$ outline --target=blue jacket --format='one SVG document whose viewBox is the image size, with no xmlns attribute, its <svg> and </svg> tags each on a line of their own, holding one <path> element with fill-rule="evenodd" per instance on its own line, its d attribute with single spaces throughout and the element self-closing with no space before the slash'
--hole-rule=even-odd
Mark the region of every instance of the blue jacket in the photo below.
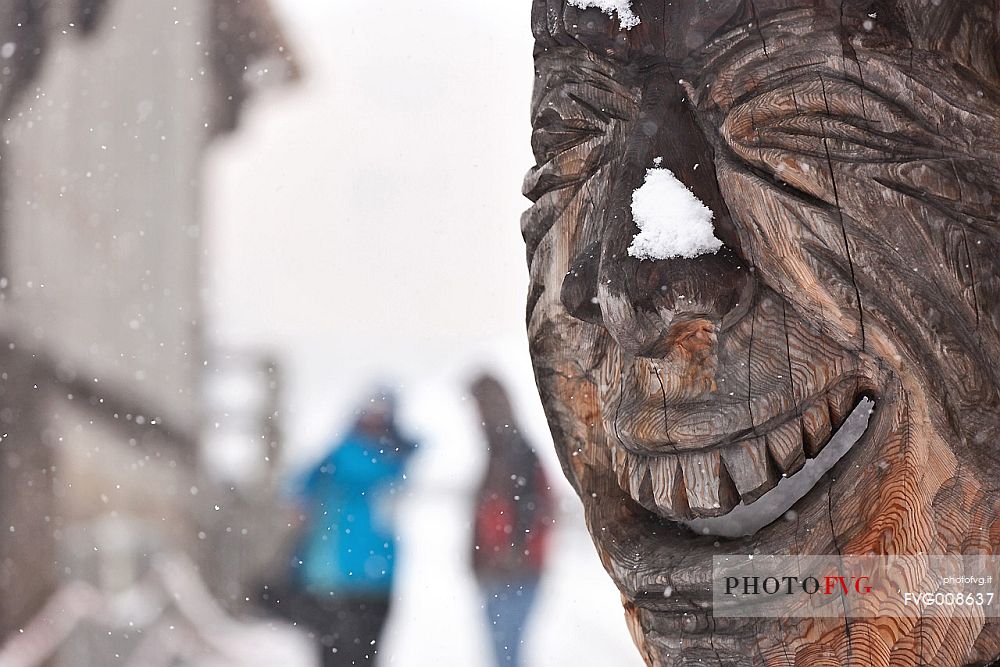
<svg viewBox="0 0 1000 667">
<path fill-rule="evenodd" d="M 309 473 L 302 485 L 301 493 L 308 510 L 307 524 L 295 561 L 298 584 L 312 594 L 325 595 L 332 591 L 359 594 L 387 595 L 391 591 L 395 557 L 394 532 L 390 514 L 392 501 L 402 484 L 405 461 L 415 446 L 394 436 L 377 438 L 355 430 L 346 436 L 318 466 Z"/>
</svg>

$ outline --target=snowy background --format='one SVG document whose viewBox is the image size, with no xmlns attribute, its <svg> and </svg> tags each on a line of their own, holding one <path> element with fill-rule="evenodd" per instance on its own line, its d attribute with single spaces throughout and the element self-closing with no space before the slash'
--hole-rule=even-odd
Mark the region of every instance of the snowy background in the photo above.
<svg viewBox="0 0 1000 667">
<path fill-rule="evenodd" d="M 275 1 L 305 75 L 299 84 L 252 101 L 240 129 L 212 148 L 206 182 L 206 303 L 214 342 L 270 350 L 279 358 L 283 375 L 286 468 L 290 475 L 317 458 L 344 425 L 360 396 L 376 381 L 401 388 L 406 427 L 424 443 L 412 468 L 410 494 L 399 508 L 401 559 L 396 602 L 385 639 L 384 662 L 399 665 L 488 665 L 485 629 L 467 559 L 471 494 L 485 461 L 475 418 L 462 393 L 472 372 L 485 368 L 500 374 L 512 389 L 522 424 L 543 456 L 564 506 L 549 558 L 559 569 L 548 574 L 526 638 L 528 665 L 641 665 L 624 625 L 618 594 L 603 571 L 583 526 L 579 504 L 558 468 L 530 374 L 523 323 L 527 275 L 517 219 L 528 203 L 519 195 L 522 176 L 531 163 L 528 112 L 532 74 L 529 2 L 473 3 L 464 1 L 352 3 L 323 0 Z"/>
</svg>

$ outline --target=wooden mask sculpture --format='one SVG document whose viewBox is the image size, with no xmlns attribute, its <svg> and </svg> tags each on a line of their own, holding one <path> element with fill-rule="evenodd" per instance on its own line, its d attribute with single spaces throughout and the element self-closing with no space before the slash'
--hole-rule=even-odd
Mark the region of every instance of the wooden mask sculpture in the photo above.
<svg viewBox="0 0 1000 667">
<path fill-rule="evenodd" d="M 713 617 L 707 572 L 718 554 L 992 554 L 1000 543 L 998 515 L 1000 410 L 1000 5 L 991 0 L 534 0 L 532 22 L 536 43 L 532 146 L 537 163 L 527 176 L 524 191 L 534 203 L 521 220 L 532 278 L 526 317 L 536 378 L 565 473 L 583 500 L 587 522 L 605 567 L 621 590 L 629 627 L 648 665 L 986 665 L 1000 656 L 1000 628 L 994 619 L 726 619 Z M 712 212 L 718 251 L 662 259 L 634 257 L 633 195 L 652 169 L 665 169 Z M 690 523 L 750 505 L 821 452 L 863 396 L 876 404 L 863 437 L 786 514 L 747 536 L 726 539 L 693 531 Z"/>
</svg>

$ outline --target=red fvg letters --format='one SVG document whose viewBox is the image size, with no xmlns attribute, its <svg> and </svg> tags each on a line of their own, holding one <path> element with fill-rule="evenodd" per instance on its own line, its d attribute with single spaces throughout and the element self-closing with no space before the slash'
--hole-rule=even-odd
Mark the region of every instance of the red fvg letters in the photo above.
<svg viewBox="0 0 1000 667">
<path fill-rule="evenodd" d="M 828 595 L 834 594 L 839 584 L 839 588 L 845 595 L 850 593 L 852 588 L 855 593 L 863 594 L 871 592 L 871 587 L 866 582 L 870 579 L 866 576 L 845 578 L 844 576 L 826 576 L 824 579 L 825 585 L 823 594 Z"/>
</svg>

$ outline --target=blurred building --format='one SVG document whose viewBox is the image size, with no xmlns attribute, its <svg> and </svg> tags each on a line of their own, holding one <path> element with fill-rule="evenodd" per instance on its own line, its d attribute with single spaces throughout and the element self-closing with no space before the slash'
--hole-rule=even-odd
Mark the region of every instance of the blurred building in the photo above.
<svg viewBox="0 0 1000 667">
<path fill-rule="evenodd" d="M 264 0 L 0 0 L 0 200 L 0 640 L 20 630 L 67 581 L 84 581 L 102 591 L 126 590 L 143 576 L 155 554 L 185 553 L 194 561 L 216 597 L 228 604 L 248 598 L 253 575 L 275 546 L 263 512 L 270 490 L 269 463 L 277 446 L 275 366 L 265 358 L 211 350 L 202 335 L 200 252 L 200 178 L 202 159 L 213 138 L 236 127 L 241 105 L 257 86 L 292 79 L 296 73 L 280 31 Z M 106 629 L 72 638 L 72 656 L 55 662 L 74 666 L 111 664 L 136 645 L 126 632 Z M 226 384 L 249 398 L 227 407 Z M 204 400 L 209 379 L 216 385 L 214 403 Z"/>
</svg>

